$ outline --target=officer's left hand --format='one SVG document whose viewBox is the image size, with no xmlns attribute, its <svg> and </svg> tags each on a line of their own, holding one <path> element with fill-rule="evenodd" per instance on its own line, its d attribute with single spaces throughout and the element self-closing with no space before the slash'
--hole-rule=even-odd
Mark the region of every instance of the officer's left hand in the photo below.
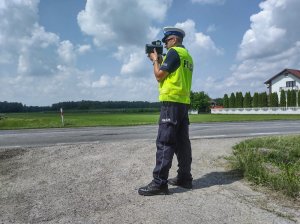
<svg viewBox="0 0 300 224">
<path fill-rule="evenodd" d="M 148 53 L 148 57 L 149 57 L 151 61 L 158 60 L 158 55 L 155 48 L 154 47 L 154 52 L 149 54 Z"/>
</svg>

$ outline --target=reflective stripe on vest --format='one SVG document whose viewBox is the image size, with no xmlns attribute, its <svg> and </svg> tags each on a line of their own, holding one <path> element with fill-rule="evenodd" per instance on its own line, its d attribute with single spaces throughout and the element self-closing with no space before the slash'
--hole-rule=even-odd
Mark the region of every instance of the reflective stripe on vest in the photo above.
<svg viewBox="0 0 300 224">
<path fill-rule="evenodd" d="M 190 104 L 190 94 L 192 78 L 193 62 L 192 58 L 186 49 L 182 47 L 171 47 L 178 53 L 180 60 L 180 65 L 177 70 L 167 76 L 163 81 L 159 83 L 159 100 L 162 101 L 178 102 L 179 103 Z"/>
</svg>

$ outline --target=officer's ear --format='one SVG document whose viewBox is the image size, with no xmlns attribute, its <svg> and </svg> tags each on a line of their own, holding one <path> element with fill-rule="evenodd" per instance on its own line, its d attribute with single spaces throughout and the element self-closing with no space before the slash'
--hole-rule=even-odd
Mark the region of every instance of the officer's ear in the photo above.
<svg viewBox="0 0 300 224">
<path fill-rule="evenodd" d="M 176 42 L 180 44 L 182 44 L 183 40 L 183 38 L 179 37 L 176 36 Z"/>
</svg>

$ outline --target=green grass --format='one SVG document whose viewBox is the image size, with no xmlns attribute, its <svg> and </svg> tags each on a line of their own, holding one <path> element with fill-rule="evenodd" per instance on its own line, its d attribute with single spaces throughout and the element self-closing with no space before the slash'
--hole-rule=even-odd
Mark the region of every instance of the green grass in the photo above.
<svg viewBox="0 0 300 224">
<path fill-rule="evenodd" d="M 64 113 L 64 127 L 82 127 L 105 126 L 126 126 L 137 125 L 154 124 L 158 117 L 158 113 L 114 113 L 110 114 L 94 113 Z M 12 129 L 35 128 L 53 128 L 62 127 L 61 117 L 59 113 L 52 113 L 22 113 L 6 114 L 4 119 L 0 119 L 0 129 Z"/>
<path fill-rule="evenodd" d="M 88 112 L 70 112 L 66 111 L 64 115 L 65 127 L 81 127 L 104 126 L 125 126 L 140 125 L 157 124 L 159 114 L 158 112 L 136 113 L 110 113 Z M 14 113 L 2 114 L 0 117 L 0 130 L 11 129 L 40 128 L 55 128 L 62 127 L 60 113 L 48 112 L 42 113 Z M 300 119 L 300 115 L 288 115 L 290 116 L 282 115 L 224 115 L 202 114 L 197 115 L 190 115 L 190 119 L 191 123 L 212 122 L 222 122 L 245 121 L 255 121 L 278 120 L 289 120 L 287 119 L 295 120 Z"/>
<path fill-rule="evenodd" d="M 246 178 L 256 184 L 260 184 L 268 187 L 274 190 L 283 192 L 284 194 L 295 198 L 299 196 L 300 188 L 300 135 L 295 136 L 281 136 L 257 138 L 243 141 L 233 147 L 233 155 L 230 160 L 234 168 L 241 170 Z"/>
</svg>

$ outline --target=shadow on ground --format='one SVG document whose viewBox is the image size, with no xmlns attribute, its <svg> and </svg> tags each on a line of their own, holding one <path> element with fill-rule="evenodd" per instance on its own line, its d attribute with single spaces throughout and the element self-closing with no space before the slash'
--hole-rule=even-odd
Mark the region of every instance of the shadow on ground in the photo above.
<svg viewBox="0 0 300 224">
<path fill-rule="evenodd" d="M 208 188 L 212 186 L 219 185 L 227 185 L 237 181 L 241 180 L 243 177 L 240 171 L 236 170 L 229 170 L 231 171 L 218 172 L 214 172 L 208 173 L 201 177 L 193 180 L 193 190 L 205 188 Z M 191 190 L 180 187 L 176 187 L 174 188 L 170 188 L 170 192 L 171 194 L 176 193 L 182 193 Z"/>
</svg>

